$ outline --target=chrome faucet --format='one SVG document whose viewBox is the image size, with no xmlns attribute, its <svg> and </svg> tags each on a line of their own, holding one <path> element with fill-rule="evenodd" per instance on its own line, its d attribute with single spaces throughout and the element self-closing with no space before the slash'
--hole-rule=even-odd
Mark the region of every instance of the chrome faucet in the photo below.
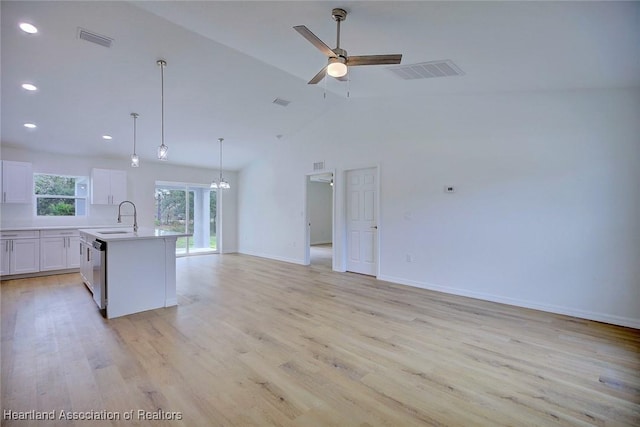
<svg viewBox="0 0 640 427">
<path fill-rule="evenodd" d="M 121 208 L 123 204 L 128 203 L 132 205 L 134 210 L 134 211 L 133 215 L 134 219 L 133 229 L 134 233 L 138 231 L 137 217 L 137 213 L 135 204 L 131 201 L 125 200 L 119 204 L 117 221 L 118 223 L 122 223 L 122 216 L 132 216 L 130 215 L 122 215 L 121 212 Z"/>
</svg>

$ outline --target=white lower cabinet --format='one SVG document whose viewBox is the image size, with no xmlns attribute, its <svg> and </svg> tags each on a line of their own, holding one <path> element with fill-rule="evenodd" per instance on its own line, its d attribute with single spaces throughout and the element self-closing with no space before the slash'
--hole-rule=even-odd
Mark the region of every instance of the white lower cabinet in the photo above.
<svg viewBox="0 0 640 427">
<path fill-rule="evenodd" d="M 0 242 L 1 258 L 0 275 L 6 275 L 32 273 L 40 271 L 40 240 L 38 231 L 4 231 L 0 233 Z"/>
<path fill-rule="evenodd" d="M 40 230 L 40 271 L 45 271 L 67 269 L 80 267 L 80 238 L 77 230 Z"/>
</svg>

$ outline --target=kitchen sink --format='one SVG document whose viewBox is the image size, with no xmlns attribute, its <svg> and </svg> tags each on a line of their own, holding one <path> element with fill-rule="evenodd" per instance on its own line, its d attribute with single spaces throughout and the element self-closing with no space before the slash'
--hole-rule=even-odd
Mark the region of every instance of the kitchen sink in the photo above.
<svg viewBox="0 0 640 427">
<path fill-rule="evenodd" d="M 127 234 L 131 232 L 127 231 L 99 231 L 96 233 L 101 234 Z"/>
</svg>

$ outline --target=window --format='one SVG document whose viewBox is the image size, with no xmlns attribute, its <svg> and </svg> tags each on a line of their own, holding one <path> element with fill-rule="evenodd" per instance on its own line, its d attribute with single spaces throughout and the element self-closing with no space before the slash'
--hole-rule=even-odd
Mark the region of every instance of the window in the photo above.
<svg viewBox="0 0 640 427">
<path fill-rule="evenodd" d="M 34 174 L 34 186 L 36 213 L 37 216 L 87 216 L 88 177 L 70 176 L 43 174 Z"/>
</svg>

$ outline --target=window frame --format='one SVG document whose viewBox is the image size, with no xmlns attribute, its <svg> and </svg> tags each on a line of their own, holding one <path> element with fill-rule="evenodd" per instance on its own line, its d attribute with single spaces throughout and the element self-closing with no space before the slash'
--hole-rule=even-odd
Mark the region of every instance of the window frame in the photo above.
<svg viewBox="0 0 640 427">
<path fill-rule="evenodd" d="M 89 187 L 89 176 L 39 172 L 35 172 L 33 175 L 33 199 L 34 197 L 33 210 L 34 216 L 38 218 L 85 218 L 89 216 L 89 202 L 90 198 Z M 36 194 L 36 180 L 38 176 L 46 176 L 66 178 L 71 178 L 75 179 L 74 183 L 74 187 L 78 186 L 78 181 L 83 181 L 87 187 L 86 192 L 84 196 L 73 195 L 73 196 L 66 195 L 44 194 Z M 42 215 L 38 214 L 38 201 L 41 199 L 67 199 L 76 201 L 83 200 L 85 207 L 83 214 L 78 214 L 77 211 L 77 202 L 74 202 L 76 209 L 74 209 L 74 215 Z M 75 188 L 75 192 L 77 193 L 77 188 Z"/>
</svg>

